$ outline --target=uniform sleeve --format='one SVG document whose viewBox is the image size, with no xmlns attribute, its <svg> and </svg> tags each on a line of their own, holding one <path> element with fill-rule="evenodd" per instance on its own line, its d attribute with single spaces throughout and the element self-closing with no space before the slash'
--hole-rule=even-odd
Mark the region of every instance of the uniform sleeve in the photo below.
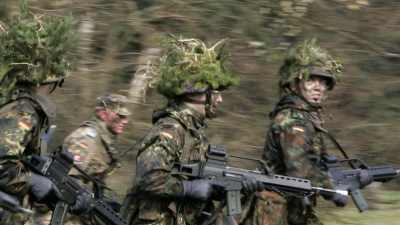
<svg viewBox="0 0 400 225">
<path fill-rule="evenodd" d="M 312 137 L 314 135 L 305 125 L 301 124 L 286 126 L 284 128 L 280 127 L 280 132 L 275 132 L 279 135 L 275 136 L 281 147 L 283 156 L 283 160 L 286 167 L 286 174 L 289 176 L 311 180 L 312 185 L 328 188 L 332 188 L 329 176 L 326 172 L 321 170 L 319 166 L 320 154 L 317 149 L 315 149 L 316 144 L 314 143 Z"/>
<path fill-rule="evenodd" d="M 108 167 L 106 162 L 102 162 L 96 154 L 105 154 L 97 149 L 102 147 L 96 142 L 102 142 L 99 138 L 98 133 L 92 128 L 86 127 L 82 127 L 74 131 L 69 135 L 65 138 L 64 143 L 67 147 L 68 151 L 72 153 L 74 158 L 74 164 L 76 165 L 90 176 L 95 177 L 102 176 Z M 86 182 L 88 181 L 76 170 L 72 168 L 70 174 L 78 177 Z"/>
<path fill-rule="evenodd" d="M 36 134 L 36 127 L 38 126 L 38 122 L 33 114 L 37 113 L 32 108 L 31 110 L 27 109 L 22 105 L 15 105 L 11 104 L 2 108 L 0 112 L 0 185 L 0 189 L 13 194 L 28 192 L 30 177 L 29 171 L 25 170 L 23 164 L 20 163 L 20 159 L 26 148 L 33 139 L 37 140 L 39 134 Z"/>
<path fill-rule="evenodd" d="M 142 145 L 143 150 L 139 152 L 137 159 L 137 165 L 136 176 L 134 182 L 137 187 L 138 191 L 146 193 L 154 196 L 161 197 L 182 196 L 182 182 L 171 176 L 170 172 L 173 165 L 177 160 L 181 152 L 183 139 L 182 133 L 178 132 L 178 129 L 172 128 L 162 128 L 158 129 L 153 127 L 153 128 L 144 141 Z"/>
</svg>

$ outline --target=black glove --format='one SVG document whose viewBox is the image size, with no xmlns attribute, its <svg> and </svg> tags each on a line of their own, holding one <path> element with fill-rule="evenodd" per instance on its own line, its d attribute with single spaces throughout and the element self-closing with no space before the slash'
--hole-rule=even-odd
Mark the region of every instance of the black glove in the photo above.
<svg viewBox="0 0 400 225">
<path fill-rule="evenodd" d="M 58 188 L 55 185 L 51 180 L 43 176 L 33 173 L 31 173 L 30 187 L 30 191 L 36 198 L 39 202 L 47 196 L 51 194 L 55 194 L 58 199 L 62 199 L 62 195 Z"/>
<path fill-rule="evenodd" d="M 85 192 L 82 193 L 82 194 L 78 196 L 76 200 L 75 205 L 72 206 L 71 211 L 74 215 L 79 215 L 83 213 L 86 214 L 90 213 L 94 207 L 93 199 L 91 195 L 89 193 Z"/>
<path fill-rule="evenodd" d="M 325 197 L 323 198 L 329 201 L 334 202 L 337 207 L 344 207 L 347 203 L 348 196 L 347 195 L 343 195 L 338 193 L 336 193 L 332 195 L 330 194 L 322 196 Z M 352 187 L 350 184 L 346 184 L 348 185 L 343 185 L 337 186 L 336 190 L 351 191 Z"/>
<path fill-rule="evenodd" d="M 249 177 L 242 181 L 243 189 L 242 187 L 242 191 L 241 189 L 242 194 L 247 195 L 245 196 L 253 194 L 255 192 L 263 191 L 264 189 L 264 185 L 263 183 L 258 181 L 253 177 Z"/>
<path fill-rule="evenodd" d="M 368 170 L 361 170 L 358 176 L 358 178 L 360 182 L 360 186 L 359 188 L 361 189 L 365 187 L 373 182 L 373 177 Z"/>
<path fill-rule="evenodd" d="M 348 196 L 347 195 L 343 195 L 339 194 L 335 193 L 337 194 L 334 194 L 332 198 L 328 201 L 330 201 L 334 202 L 337 207 L 344 207 L 347 203 Z"/>
<path fill-rule="evenodd" d="M 197 179 L 199 180 L 187 181 L 183 181 L 183 196 L 185 197 L 189 197 L 202 200 L 202 201 L 206 201 L 211 195 L 213 193 L 214 189 L 219 187 L 222 188 L 227 186 L 223 183 L 217 181 L 211 180 L 201 179 Z"/>
</svg>

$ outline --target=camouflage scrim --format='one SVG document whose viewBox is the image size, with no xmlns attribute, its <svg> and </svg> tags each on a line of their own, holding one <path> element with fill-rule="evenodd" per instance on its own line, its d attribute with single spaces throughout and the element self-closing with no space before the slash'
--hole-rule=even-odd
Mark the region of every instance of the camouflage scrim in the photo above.
<svg viewBox="0 0 400 225">
<path fill-rule="evenodd" d="M 204 202 L 193 199 L 183 199 L 182 177 L 172 177 L 170 173 L 174 162 L 194 163 L 205 160 L 205 155 L 209 144 L 207 140 L 206 133 L 207 128 L 203 121 L 204 117 L 200 116 L 194 109 L 181 106 L 174 106 L 158 110 L 153 113 L 153 117 L 154 125 L 143 141 L 138 154 L 136 164 L 137 168 L 133 186 L 130 189 L 124 199 L 121 215 L 128 220 L 130 225 L 137 224 L 147 224 L 168 225 L 172 224 L 185 225 L 181 210 L 185 209 L 187 218 L 192 224 L 200 224 L 204 219 L 199 211 L 203 207 Z"/>
<path fill-rule="evenodd" d="M 121 95 L 109 93 L 102 95 L 97 98 L 97 106 L 102 107 L 110 108 L 111 110 L 120 115 L 126 116 L 130 116 L 131 112 L 126 107 L 126 103 L 127 105 L 128 101 L 126 97 Z"/>
<path fill-rule="evenodd" d="M 68 75 L 68 70 L 72 67 L 71 63 L 73 62 L 75 57 L 70 51 L 76 42 L 77 37 L 73 30 L 74 25 L 78 22 L 70 15 L 62 18 L 52 17 L 48 15 L 36 15 L 28 11 L 27 1 L 20 1 L 21 12 L 13 15 L 13 17 L 4 21 L 3 31 L 0 37 L 0 82 L 3 95 L 12 90 L 16 82 L 28 82 L 36 84 L 40 84 L 58 81 L 62 79 Z"/>
<path fill-rule="evenodd" d="M 299 43 L 289 48 L 284 57 L 284 61 L 279 70 L 276 77 L 279 88 L 283 91 L 287 88 L 289 84 L 293 84 L 297 79 L 302 80 L 308 80 L 310 75 L 322 76 L 328 79 L 328 90 L 332 90 L 336 84 L 340 82 L 343 64 L 342 60 L 335 59 L 325 50 L 316 45 L 316 39 L 314 38 Z"/>
<path fill-rule="evenodd" d="M 228 42 L 227 38 L 219 41 L 213 46 L 208 47 L 201 40 L 192 38 L 174 37 L 169 38 L 162 36 L 153 38 L 161 44 L 165 51 L 163 57 L 156 65 L 157 70 L 155 86 L 158 93 L 168 98 L 172 99 L 180 95 L 187 93 L 195 93 L 204 92 L 209 87 L 218 90 L 222 90 L 238 84 L 239 80 L 237 77 L 233 77 L 229 70 L 225 67 L 224 62 L 231 56 L 228 54 L 224 54 L 224 49 Z"/>
</svg>

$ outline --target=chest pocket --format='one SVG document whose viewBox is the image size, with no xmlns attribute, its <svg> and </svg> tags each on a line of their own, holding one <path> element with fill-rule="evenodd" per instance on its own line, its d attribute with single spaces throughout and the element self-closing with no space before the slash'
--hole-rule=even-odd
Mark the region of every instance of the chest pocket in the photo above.
<svg viewBox="0 0 400 225">
<path fill-rule="evenodd" d="M 190 129 L 190 136 L 189 138 L 191 143 L 190 148 L 189 158 L 188 161 L 189 163 L 201 161 L 205 161 L 205 157 L 204 156 L 207 150 L 209 145 L 208 141 L 206 137 L 205 129 L 200 128 L 199 130 Z"/>
</svg>

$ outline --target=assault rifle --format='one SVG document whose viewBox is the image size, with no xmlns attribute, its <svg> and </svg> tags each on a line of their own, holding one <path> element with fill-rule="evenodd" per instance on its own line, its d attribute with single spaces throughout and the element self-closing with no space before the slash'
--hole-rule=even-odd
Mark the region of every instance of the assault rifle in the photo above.
<svg viewBox="0 0 400 225">
<path fill-rule="evenodd" d="M 265 189 L 274 191 L 282 195 L 290 195 L 300 197 L 298 198 L 305 197 L 318 193 L 328 193 L 332 194 L 336 193 L 344 195 L 347 195 L 347 191 L 334 190 L 317 187 L 312 187 L 309 180 L 273 174 L 272 170 L 268 167 L 264 161 L 256 159 L 226 154 L 226 148 L 222 146 L 214 146 L 210 145 L 206 157 L 206 162 L 202 162 L 191 164 L 175 163 L 172 172 L 172 176 L 185 176 L 193 178 L 210 179 L 226 183 L 225 194 L 227 206 L 227 215 L 233 215 L 242 213 L 241 204 L 241 196 L 240 192 L 243 187 L 242 185 L 242 181 L 250 177 L 254 177 L 257 181 L 261 182 L 265 185 Z M 236 158 L 242 160 L 246 160 L 259 162 L 262 167 L 261 171 L 253 170 L 248 170 L 226 166 L 229 158 Z"/>
<path fill-rule="evenodd" d="M 101 188 L 97 181 L 88 175 L 78 167 L 74 165 L 73 160 L 69 155 L 64 145 L 60 145 L 50 156 L 42 157 L 35 155 L 30 156 L 27 160 L 24 161 L 25 165 L 28 165 L 31 170 L 48 178 L 54 183 L 63 195 L 62 199 L 56 199 L 54 210 L 50 225 L 60 225 L 64 223 L 69 210 L 69 205 L 75 204 L 76 198 L 84 192 L 88 192 L 89 191 L 79 185 L 76 180 L 68 175 L 69 171 L 73 167 L 86 177 L 91 180 L 95 188 L 94 197 L 91 203 L 95 206 L 91 212 L 107 224 L 114 225 L 127 225 L 128 223 L 105 203 L 104 197 L 101 192 Z"/>
<path fill-rule="evenodd" d="M 393 179 L 400 174 L 400 170 L 395 170 L 390 166 L 386 166 L 368 167 L 362 160 L 357 158 L 353 158 L 341 160 L 334 156 L 325 156 L 322 161 L 325 167 L 329 172 L 337 187 L 346 187 L 350 193 L 355 204 L 360 212 L 365 211 L 369 207 L 360 190 L 374 181 L 384 183 L 389 181 Z M 354 168 L 358 167 L 358 169 L 350 170 L 342 170 L 340 164 L 346 162 L 348 163 Z"/>
<path fill-rule="evenodd" d="M 27 209 L 21 207 L 15 199 L 11 196 L 1 191 L 0 192 L 0 207 L 9 211 L 16 213 L 16 212 L 20 212 L 29 214 L 33 214 L 34 212 L 34 211 Z"/>
</svg>

